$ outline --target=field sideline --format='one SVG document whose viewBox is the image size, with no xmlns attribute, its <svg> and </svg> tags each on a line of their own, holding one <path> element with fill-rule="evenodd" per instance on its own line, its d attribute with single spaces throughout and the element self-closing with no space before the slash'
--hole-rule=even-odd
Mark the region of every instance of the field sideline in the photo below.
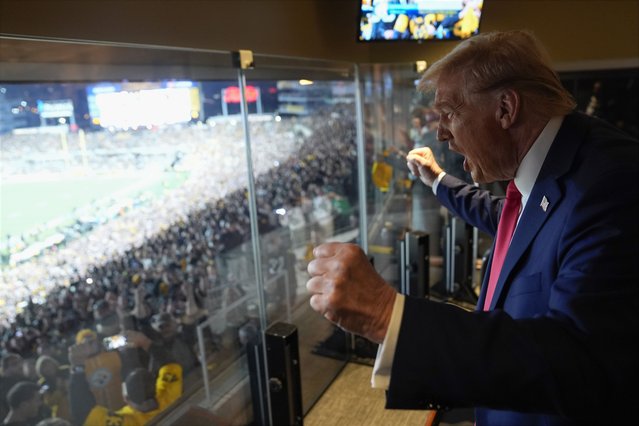
<svg viewBox="0 0 639 426">
<path fill-rule="evenodd" d="M 107 175 L 70 176 L 50 178 L 32 178 L 24 181 L 4 182 L 0 183 L 0 235 L 4 238 L 8 235 L 19 235 L 46 224 L 65 225 L 72 223 L 75 209 L 81 209 L 91 215 L 96 208 L 91 206 L 108 206 L 107 201 L 112 198 L 134 197 L 143 192 L 159 196 L 165 189 L 177 187 L 188 177 L 183 173 L 172 172 L 144 173 L 134 173 Z"/>
</svg>

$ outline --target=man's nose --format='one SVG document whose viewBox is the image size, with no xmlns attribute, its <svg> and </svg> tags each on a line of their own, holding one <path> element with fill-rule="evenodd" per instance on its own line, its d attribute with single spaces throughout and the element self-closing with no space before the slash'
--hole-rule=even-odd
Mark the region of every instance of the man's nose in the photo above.
<svg viewBox="0 0 639 426">
<path fill-rule="evenodd" d="M 450 133 L 445 127 L 440 124 L 437 128 L 437 139 L 442 142 L 448 141 L 450 138 Z"/>
</svg>

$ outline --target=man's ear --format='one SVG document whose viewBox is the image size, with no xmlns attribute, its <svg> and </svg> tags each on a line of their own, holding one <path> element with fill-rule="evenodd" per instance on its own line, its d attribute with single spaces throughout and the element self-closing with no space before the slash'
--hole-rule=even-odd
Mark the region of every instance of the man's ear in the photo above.
<svg viewBox="0 0 639 426">
<path fill-rule="evenodd" d="M 504 89 L 499 95 L 498 103 L 497 118 L 502 128 L 507 129 L 514 125 L 517 121 L 520 109 L 520 98 L 518 93 L 512 89 Z"/>
</svg>

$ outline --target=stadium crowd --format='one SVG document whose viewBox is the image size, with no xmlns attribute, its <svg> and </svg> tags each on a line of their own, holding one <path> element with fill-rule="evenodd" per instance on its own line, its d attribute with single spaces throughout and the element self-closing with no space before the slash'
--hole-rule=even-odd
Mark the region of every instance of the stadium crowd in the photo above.
<svg viewBox="0 0 639 426">
<path fill-rule="evenodd" d="M 174 401 L 175 391 L 167 391 L 176 380 L 189 385 L 188 377 L 197 365 L 195 327 L 251 290 L 249 256 L 233 269 L 231 260 L 251 243 L 242 126 L 222 123 L 181 128 L 175 135 L 183 145 L 191 143 L 179 165 L 190 172 L 188 181 L 165 196 L 133 207 L 83 235 L 24 263 L 3 270 L 0 299 L 4 299 L 0 329 L 0 351 L 2 355 L 0 418 L 16 418 L 28 425 L 52 415 L 77 423 L 107 415 L 94 407 L 145 413 L 168 406 L 158 395 L 169 392 Z M 356 204 L 356 170 L 355 123 L 349 105 L 317 113 L 313 116 L 250 123 L 259 228 L 265 257 L 292 249 L 286 239 L 287 211 L 303 210 L 306 224 L 312 228 L 313 209 L 323 205 L 333 217 L 332 204 Z M 106 401 L 96 392 L 81 392 L 86 386 L 95 388 L 95 376 L 88 376 L 92 358 L 102 353 L 120 354 L 111 361 L 112 377 L 131 385 L 128 398 Z M 223 338 L 227 330 L 210 327 L 207 349 L 214 352 L 228 345 L 239 348 L 238 327 L 251 320 L 251 305 L 233 311 L 234 319 L 224 318 L 223 324 L 233 329 L 230 343 Z M 118 350 L 103 350 L 102 339 L 124 332 L 132 343 Z M 269 293 L 273 313 L 292 300 L 283 298 L 281 288 Z M 34 400 L 33 388 L 23 383 L 36 383 L 44 398 L 42 408 Z M 26 410 L 36 416 L 22 421 L 14 413 Z M 151 377 L 156 381 L 154 390 L 147 388 Z M 353 212 L 338 209 L 343 216 Z M 157 347 L 168 349 L 164 354 Z"/>
<path fill-rule="evenodd" d="M 60 126 L 61 130 L 45 132 L 34 131 L 30 132 L 20 131 L 6 134 L 2 136 L 1 148 L 6 164 L 2 170 L 2 178 L 9 179 L 18 176 L 30 176 L 36 173 L 64 174 L 73 169 L 84 167 L 93 172 L 103 172 L 129 170 L 137 170 L 151 167 L 173 161 L 177 153 L 191 151 L 202 139 L 204 126 L 199 128 L 188 125 L 174 125 L 149 129 L 145 128 L 133 131 L 121 131 L 67 132 L 65 127 Z M 175 140 L 175 132 L 185 133 L 196 137 Z"/>
</svg>

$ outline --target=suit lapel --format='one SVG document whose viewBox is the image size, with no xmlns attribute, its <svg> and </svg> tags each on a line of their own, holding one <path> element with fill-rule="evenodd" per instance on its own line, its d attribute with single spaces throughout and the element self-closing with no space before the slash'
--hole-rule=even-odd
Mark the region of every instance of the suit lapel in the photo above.
<svg viewBox="0 0 639 426">
<path fill-rule="evenodd" d="M 556 181 L 550 179 L 545 182 L 537 182 L 534 186 L 510 245 L 499 277 L 491 304 L 491 309 L 494 309 L 506 282 L 510 282 L 510 276 L 518 261 L 532 242 L 534 238 L 560 202 L 562 197 L 562 193 Z M 548 203 L 545 212 L 541 205 L 544 196 Z"/>
<path fill-rule="evenodd" d="M 494 309 L 500 299 L 502 293 L 510 283 L 513 270 L 544 224 L 553 213 L 561 201 L 563 194 L 558 179 L 568 171 L 572 163 L 583 136 L 583 127 L 576 126 L 575 122 L 581 119 L 577 113 L 565 117 L 564 121 L 548 153 L 531 193 L 514 234 L 501 271 L 491 303 L 490 310 Z M 546 206 L 544 210 L 542 203 Z"/>
</svg>

